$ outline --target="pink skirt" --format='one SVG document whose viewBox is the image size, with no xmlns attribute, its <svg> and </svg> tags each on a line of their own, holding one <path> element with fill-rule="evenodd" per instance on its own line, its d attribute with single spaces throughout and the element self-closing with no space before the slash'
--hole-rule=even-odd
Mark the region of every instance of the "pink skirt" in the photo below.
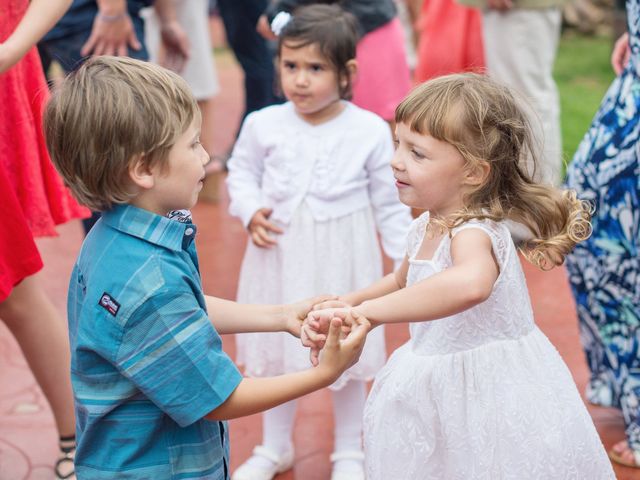
<svg viewBox="0 0 640 480">
<path fill-rule="evenodd" d="M 353 103 L 380 116 L 387 121 L 393 120 L 396 107 L 409 91 L 411 87 L 410 74 L 404 46 L 404 34 L 400 21 L 395 17 L 394 19 L 364 36 L 357 45 L 357 54 L 358 72 L 353 89 Z"/>
</svg>

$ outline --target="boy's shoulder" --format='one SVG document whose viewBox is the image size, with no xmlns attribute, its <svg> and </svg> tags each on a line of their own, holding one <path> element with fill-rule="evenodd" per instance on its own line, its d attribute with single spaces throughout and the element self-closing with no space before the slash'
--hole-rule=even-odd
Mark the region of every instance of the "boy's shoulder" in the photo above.
<svg viewBox="0 0 640 480">
<path fill-rule="evenodd" d="M 187 294 L 196 296 L 201 294 L 200 284 L 193 267 L 198 265 L 193 240 L 195 233 L 195 227 L 160 217 L 161 221 L 152 221 L 146 229 L 133 227 L 124 223 L 114 224 L 114 218 L 107 215 L 96 224 L 85 240 L 76 264 L 78 272 L 85 284 L 86 294 L 85 301 L 103 307 L 104 310 L 124 323 L 133 312 L 145 303 L 159 301 L 164 297 Z M 193 257 L 192 265 L 187 261 L 188 255 Z M 177 252 L 187 252 L 187 256 Z"/>
</svg>

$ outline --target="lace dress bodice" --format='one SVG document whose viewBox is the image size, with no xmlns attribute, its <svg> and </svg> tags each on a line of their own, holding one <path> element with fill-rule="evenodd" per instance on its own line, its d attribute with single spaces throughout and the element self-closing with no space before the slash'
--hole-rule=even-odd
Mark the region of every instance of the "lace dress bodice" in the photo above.
<svg viewBox="0 0 640 480">
<path fill-rule="evenodd" d="M 414 323 L 410 326 L 412 349 L 414 353 L 422 355 L 448 354 L 472 349 L 496 341 L 508 339 L 516 339 L 530 332 L 534 326 L 533 314 L 524 276 L 516 250 L 507 227 L 503 224 L 490 221 L 470 221 L 452 231 L 451 235 L 445 235 L 430 260 L 416 259 L 429 222 L 429 215 L 427 211 L 413 222 L 408 238 L 407 251 L 409 259 L 407 286 L 415 284 L 452 266 L 450 247 L 452 239 L 460 231 L 470 228 L 479 228 L 491 238 L 494 253 L 499 265 L 500 273 L 489 298 L 484 302 L 470 309 L 452 316 L 433 321 Z"/>
</svg>

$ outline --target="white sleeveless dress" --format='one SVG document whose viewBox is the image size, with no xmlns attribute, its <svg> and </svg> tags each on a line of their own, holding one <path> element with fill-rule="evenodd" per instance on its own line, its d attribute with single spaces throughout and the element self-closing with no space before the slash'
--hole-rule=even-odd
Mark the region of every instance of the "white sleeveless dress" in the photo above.
<svg viewBox="0 0 640 480">
<path fill-rule="evenodd" d="M 490 237 L 501 270 L 492 293 L 485 302 L 459 314 L 438 320 L 410 324 L 411 339 L 395 352 L 377 376 L 364 413 L 364 427 L 367 479 L 448 480 L 552 479 L 601 480 L 616 478 L 592 421 L 582 401 L 569 371 L 555 348 L 535 324 L 525 280 L 515 246 L 505 225 L 488 221 L 472 221 L 454 230 L 453 235 L 466 228 L 479 228 Z M 409 266 L 407 287 L 451 266 L 450 239 L 446 234 L 431 260 L 415 260 L 430 217 L 425 213 L 412 224 L 408 241 Z"/>
</svg>

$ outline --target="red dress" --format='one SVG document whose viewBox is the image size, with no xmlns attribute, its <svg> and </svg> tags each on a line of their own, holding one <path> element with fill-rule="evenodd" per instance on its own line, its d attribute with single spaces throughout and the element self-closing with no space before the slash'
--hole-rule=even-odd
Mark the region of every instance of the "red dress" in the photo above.
<svg viewBox="0 0 640 480">
<path fill-rule="evenodd" d="M 458 4 L 453 0 L 424 0 L 421 11 L 418 28 L 420 33 L 417 54 L 418 60 L 414 75 L 415 82 L 420 83 L 432 78 L 447 74 L 469 71 L 482 72 L 485 66 L 482 35 L 481 12 L 476 9 L 463 6 Z"/>
<path fill-rule="evenodd" d="M 49 158 L 41 126 L 43 109 L 48 95 L 48 89 L 36 49 L 32 48 L 16 65 L 0 75 L 0 201 L 3 211 L 0 227 L 0 301 L 4 300 L 16 284 L 42 267 L 42 262 L 34 241 L 34 236 L 56 236 L 55 226 L 74 218 L 87 217 L 88 210 L 78 205 L 64 186 Z M 28 0 L 0 0 L 0 42 L 4 42 L 13 31 L 24 14 L 28 5 Z"/>
</svg>

